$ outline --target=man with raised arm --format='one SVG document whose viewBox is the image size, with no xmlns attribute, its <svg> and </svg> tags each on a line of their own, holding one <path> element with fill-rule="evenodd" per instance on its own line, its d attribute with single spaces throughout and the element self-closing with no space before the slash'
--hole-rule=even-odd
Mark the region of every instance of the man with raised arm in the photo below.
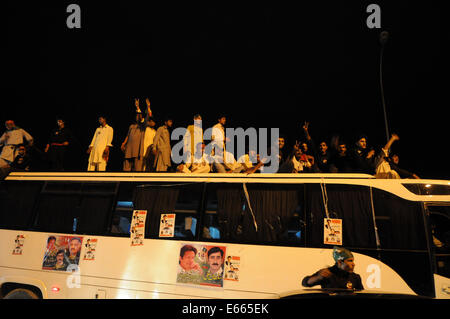
<svg viewBox="0 0 450 319">
<path fill-rule="evenodd" d="M 124 141 L 121 146 L 121 149 L 124 153 L 123 171 L 143 171 L 144 146 L 144 142 L 145 128 L 146 124 L 139 106 L 139 99 L 135 99 L 136 113 L 135 123 L 131 124 L 128 131 L 127 135 Z"/>
</svg>

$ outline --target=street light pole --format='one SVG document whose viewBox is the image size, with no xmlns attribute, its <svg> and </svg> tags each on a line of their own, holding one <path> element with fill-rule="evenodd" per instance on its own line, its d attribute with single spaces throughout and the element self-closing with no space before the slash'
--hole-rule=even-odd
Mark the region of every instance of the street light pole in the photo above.
<svg viewBox="0 0 450 319">
<path fill-rule="evenodd" d="M 386 134 L 386 138 L 388 142 L 389 140 L 389 131 L 387 118 L 386 107 L 385 101 L 383 84 L 382 67 L 384 48 L 389 36 L 389 33 L 386 31 L 384 31 L 380 33 L 380 45 L 381 43 L 380 57 L 379 72 L 380 82 L 381 96 L 384 115 L 385 126 Z"/>
</svg>

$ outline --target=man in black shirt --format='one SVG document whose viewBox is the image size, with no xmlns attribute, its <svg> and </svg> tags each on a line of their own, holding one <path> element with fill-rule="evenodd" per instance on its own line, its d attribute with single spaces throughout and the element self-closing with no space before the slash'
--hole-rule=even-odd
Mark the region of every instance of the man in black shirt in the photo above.
<svg viewBox="0 0 450 319">
<path fill-rule="evenodd" d="M 333 252 L 333 257 L 336 262 L 334 266 L 322 269 L 310 276 L 306 276 L 302 281 L 302 285 L 306 287 L 312 287 L 316 285 L 321 285 L 321 288 L 332 288 L 347 289 L 362 290 L 364 289 L 360 275 L 353 272 L 355 266 L 353 254 L 349 250 L 339 247 L 334 247 Z"/>
<path fill-rule="evenodd" d="M 47 153 L 51 165 L 51 169 L 55 171 L 64 171 L 64 158 L 66 150 L 72 137 L 71 131 L 67 129 L 65 125 L 65 121 L 62 119 L 57 119 L 57 128 L 53 131 L 49 141 L 45 149 L 45 153 Z"/>
</svg>

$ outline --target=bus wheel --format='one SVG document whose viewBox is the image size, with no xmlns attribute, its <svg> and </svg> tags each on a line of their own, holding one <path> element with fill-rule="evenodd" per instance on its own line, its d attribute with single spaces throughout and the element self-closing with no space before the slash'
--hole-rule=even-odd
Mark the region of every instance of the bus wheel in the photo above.
<svg viewBox="0 0 450 319">
<path fill-rule="evenodd" d="M 17 289 L 15 289 L 8 293 L 4 298 L 5 299 L 39 299 L 39 297 L 33 292 L 27 289 L 19 288 Z"/>
</svg>

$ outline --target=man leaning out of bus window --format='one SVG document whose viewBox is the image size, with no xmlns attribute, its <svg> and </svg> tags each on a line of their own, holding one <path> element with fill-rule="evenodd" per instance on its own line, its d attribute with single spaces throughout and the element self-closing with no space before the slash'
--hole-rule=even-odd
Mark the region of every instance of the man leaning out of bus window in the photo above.
<svg viewBox="0 0 450 319">
<path fill-rule="evenodd" d="M 364 289 L 360 275 L 354 273 L 354 268 L 355 266 L 353 254 L 347 249 L 340 247 L 334 247 L 333 252 L 333 257 L 335 261 L 335 265 L 320 270 L 310 276 L 306 276 L 302 281 L 302 285 L 305 287 L 312 287 L 316 285 L 321 285 L 321 288 L 331 288 L 360 290 Z"/>
</svg>

